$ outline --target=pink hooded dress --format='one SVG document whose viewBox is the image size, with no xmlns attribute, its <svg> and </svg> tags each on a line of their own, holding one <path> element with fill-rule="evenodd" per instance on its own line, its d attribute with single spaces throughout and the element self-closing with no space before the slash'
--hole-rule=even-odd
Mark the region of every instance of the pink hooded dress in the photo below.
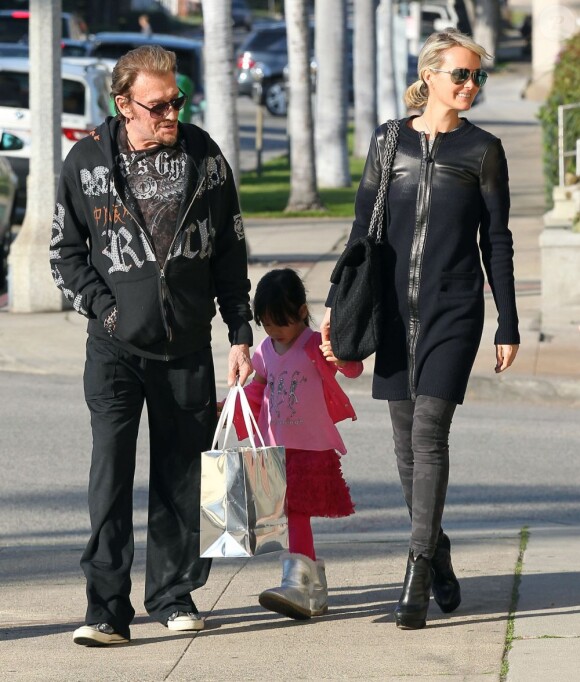
<svg viewBox="0 0 580 682">
<path fill-rule="evenodd" d="M 288 510 L 311 516 L 337 517 L 348 516 L 354 512 L 354 506 L 341 469 L 339 453 L 344 455 L 347 449 L 334 423 L 347 418 L 356 419 L 353 408 L 335 378 L 336 367 L 325 360 L 318 346 L 321 342 L 320 334 L 307 327 L 290 349 L 280 356 L 275 350 L 271 338 L 264 339 L 255 350 L 252 360 L 256 373 L 266 379 L 266 383 L 254 381 L 244 388 L 266 444 L 284 445 L 286 449 L 287 491 Z M 354 378 L 362 372 L 362 363 L 350 362 L 339 370 L 348 377 Z M 239 410 L 234 421 L 239 439 L 248 436 Z"/>
</svg>

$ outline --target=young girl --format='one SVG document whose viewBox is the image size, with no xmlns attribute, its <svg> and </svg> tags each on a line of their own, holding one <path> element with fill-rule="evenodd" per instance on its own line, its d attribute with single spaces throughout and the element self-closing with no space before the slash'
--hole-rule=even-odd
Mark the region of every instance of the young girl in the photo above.
<svg viewBox="0 0 580 682">
<path fill-rule="evenodd" d="M 309 327 L 310 318 L 304 284 L 296 272 L 289 268 L 271 271 L 262 278 L 257 286 L 253 306 L 256 323 L 262 325 L 268 336 L 256 348 L 252 360 L 256 375 L 245 390 L 266 445 L 284 445 L 286 449 L 287 493 L 287 509 L 289 533 L 289 552 L 282 555 L 283 572 L 281 586 L 260 593 L 259 602 L 264 608 L 298 619 L 307 619 L 327 612 L 327 587 L 324 562 L 316 557 L 311 526 L 311 516 L 344 517 L 354 513 L 353 502 L 341 472 L 340 457 L 347 451 L 334 423 L 348 418 L 357 419 L 354 410 L 335 378 L 337 369 L 350 379 L 359 376 L 364 368 L 361 362 L 326 361 L 324 354 L 330 350 L 321 345 L 321 335 Z M 240 438 L 247 436 L 241 415 L 236 415 L 235 426 Z"/>
</svg>

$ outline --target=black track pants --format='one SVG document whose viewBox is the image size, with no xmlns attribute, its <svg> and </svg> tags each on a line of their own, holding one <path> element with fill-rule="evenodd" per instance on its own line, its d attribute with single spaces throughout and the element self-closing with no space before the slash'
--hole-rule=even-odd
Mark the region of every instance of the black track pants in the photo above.
<svg viewBox="0 0 580 682">
<path fill-rule="evenodd" d="M 195 611 L 190 592 L 206 583 L 212 561 L 199 558 L 200 452 L 210 448 L 216 421 L 216 403 L 213 364 L 210 347 L 169 362 L 144 359 L 128 353 L 105 339 L 89 336 L 84 378 L 85 396 L 91 415 L 93 446 L 89 484 L 89 508 L 92 534 L 80 562 L 87 580 L 87 624 L 106 622 L 127 637 L 134 612 L 130 599 L 131 582 L 130 573 L 134 552 L 132 512 L 137 437 L 143 406 L 147 405 L 150 441 L 150 468 L 145 600 L 145 607 L 152 617 L 164 624 L 173 611 Z"/>
</svg>

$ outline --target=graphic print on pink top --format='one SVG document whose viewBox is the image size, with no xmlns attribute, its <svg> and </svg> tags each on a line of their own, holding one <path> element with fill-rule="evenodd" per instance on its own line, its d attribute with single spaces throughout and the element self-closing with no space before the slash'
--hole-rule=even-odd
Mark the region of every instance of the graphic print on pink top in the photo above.
<svg viewBox="0 0 580 682">
<path fill-rule="evenodd" d="M 312 329 L 307 328 L 300 335 L 289 350 L 280 356 L 275 350 L 271 338 L 264 339 L 255 350 L 252 360 L 254 368 L 258 374 L 266 378 L 266 387 L 258 421 L 259 428 L 267 444 L 282 444 L 287 448 L 303 449 L 317 451 L 333 449 L 345 455 L 346 449 L 343 441 L 327 410 L 321 377 L 314 363 L 306 354 L 304 346 L 314 333 Z"/>
</svg>

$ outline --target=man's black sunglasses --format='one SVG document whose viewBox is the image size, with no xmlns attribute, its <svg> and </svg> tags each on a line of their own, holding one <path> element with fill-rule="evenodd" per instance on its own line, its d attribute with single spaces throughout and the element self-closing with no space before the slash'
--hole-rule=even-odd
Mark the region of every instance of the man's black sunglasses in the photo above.
<svg viewBox="0 0 580 682">
<path fill-rule="evenodd" d="M 450 71 L 443 70 L 441 69 L 431 68 L 432 71 L 446 73 L 450 74 L 452 83 L 457 84 L 462 84 L 466 82 L 471 78 L 472 82 L 478 87 L 483 87 L 487 79 L 488 75 L 484 70 L 478 68 L 478 69 L 471 70 L 466 68 L 457 68 Z"/>
<path fill-rule="evenodd" d="M 141 103 L 134 99 L 131 100 L 149 112 L 152 119 L 161 119 L 166 115 L 170 108 L 178 111 L 182 109 L 187 101 L 187 95 L 178 87 L 181 96 L 178 97 L 167 102 L 162 102 L 157 104 L 152 107 L 149 107 Z"/>
</svg>

